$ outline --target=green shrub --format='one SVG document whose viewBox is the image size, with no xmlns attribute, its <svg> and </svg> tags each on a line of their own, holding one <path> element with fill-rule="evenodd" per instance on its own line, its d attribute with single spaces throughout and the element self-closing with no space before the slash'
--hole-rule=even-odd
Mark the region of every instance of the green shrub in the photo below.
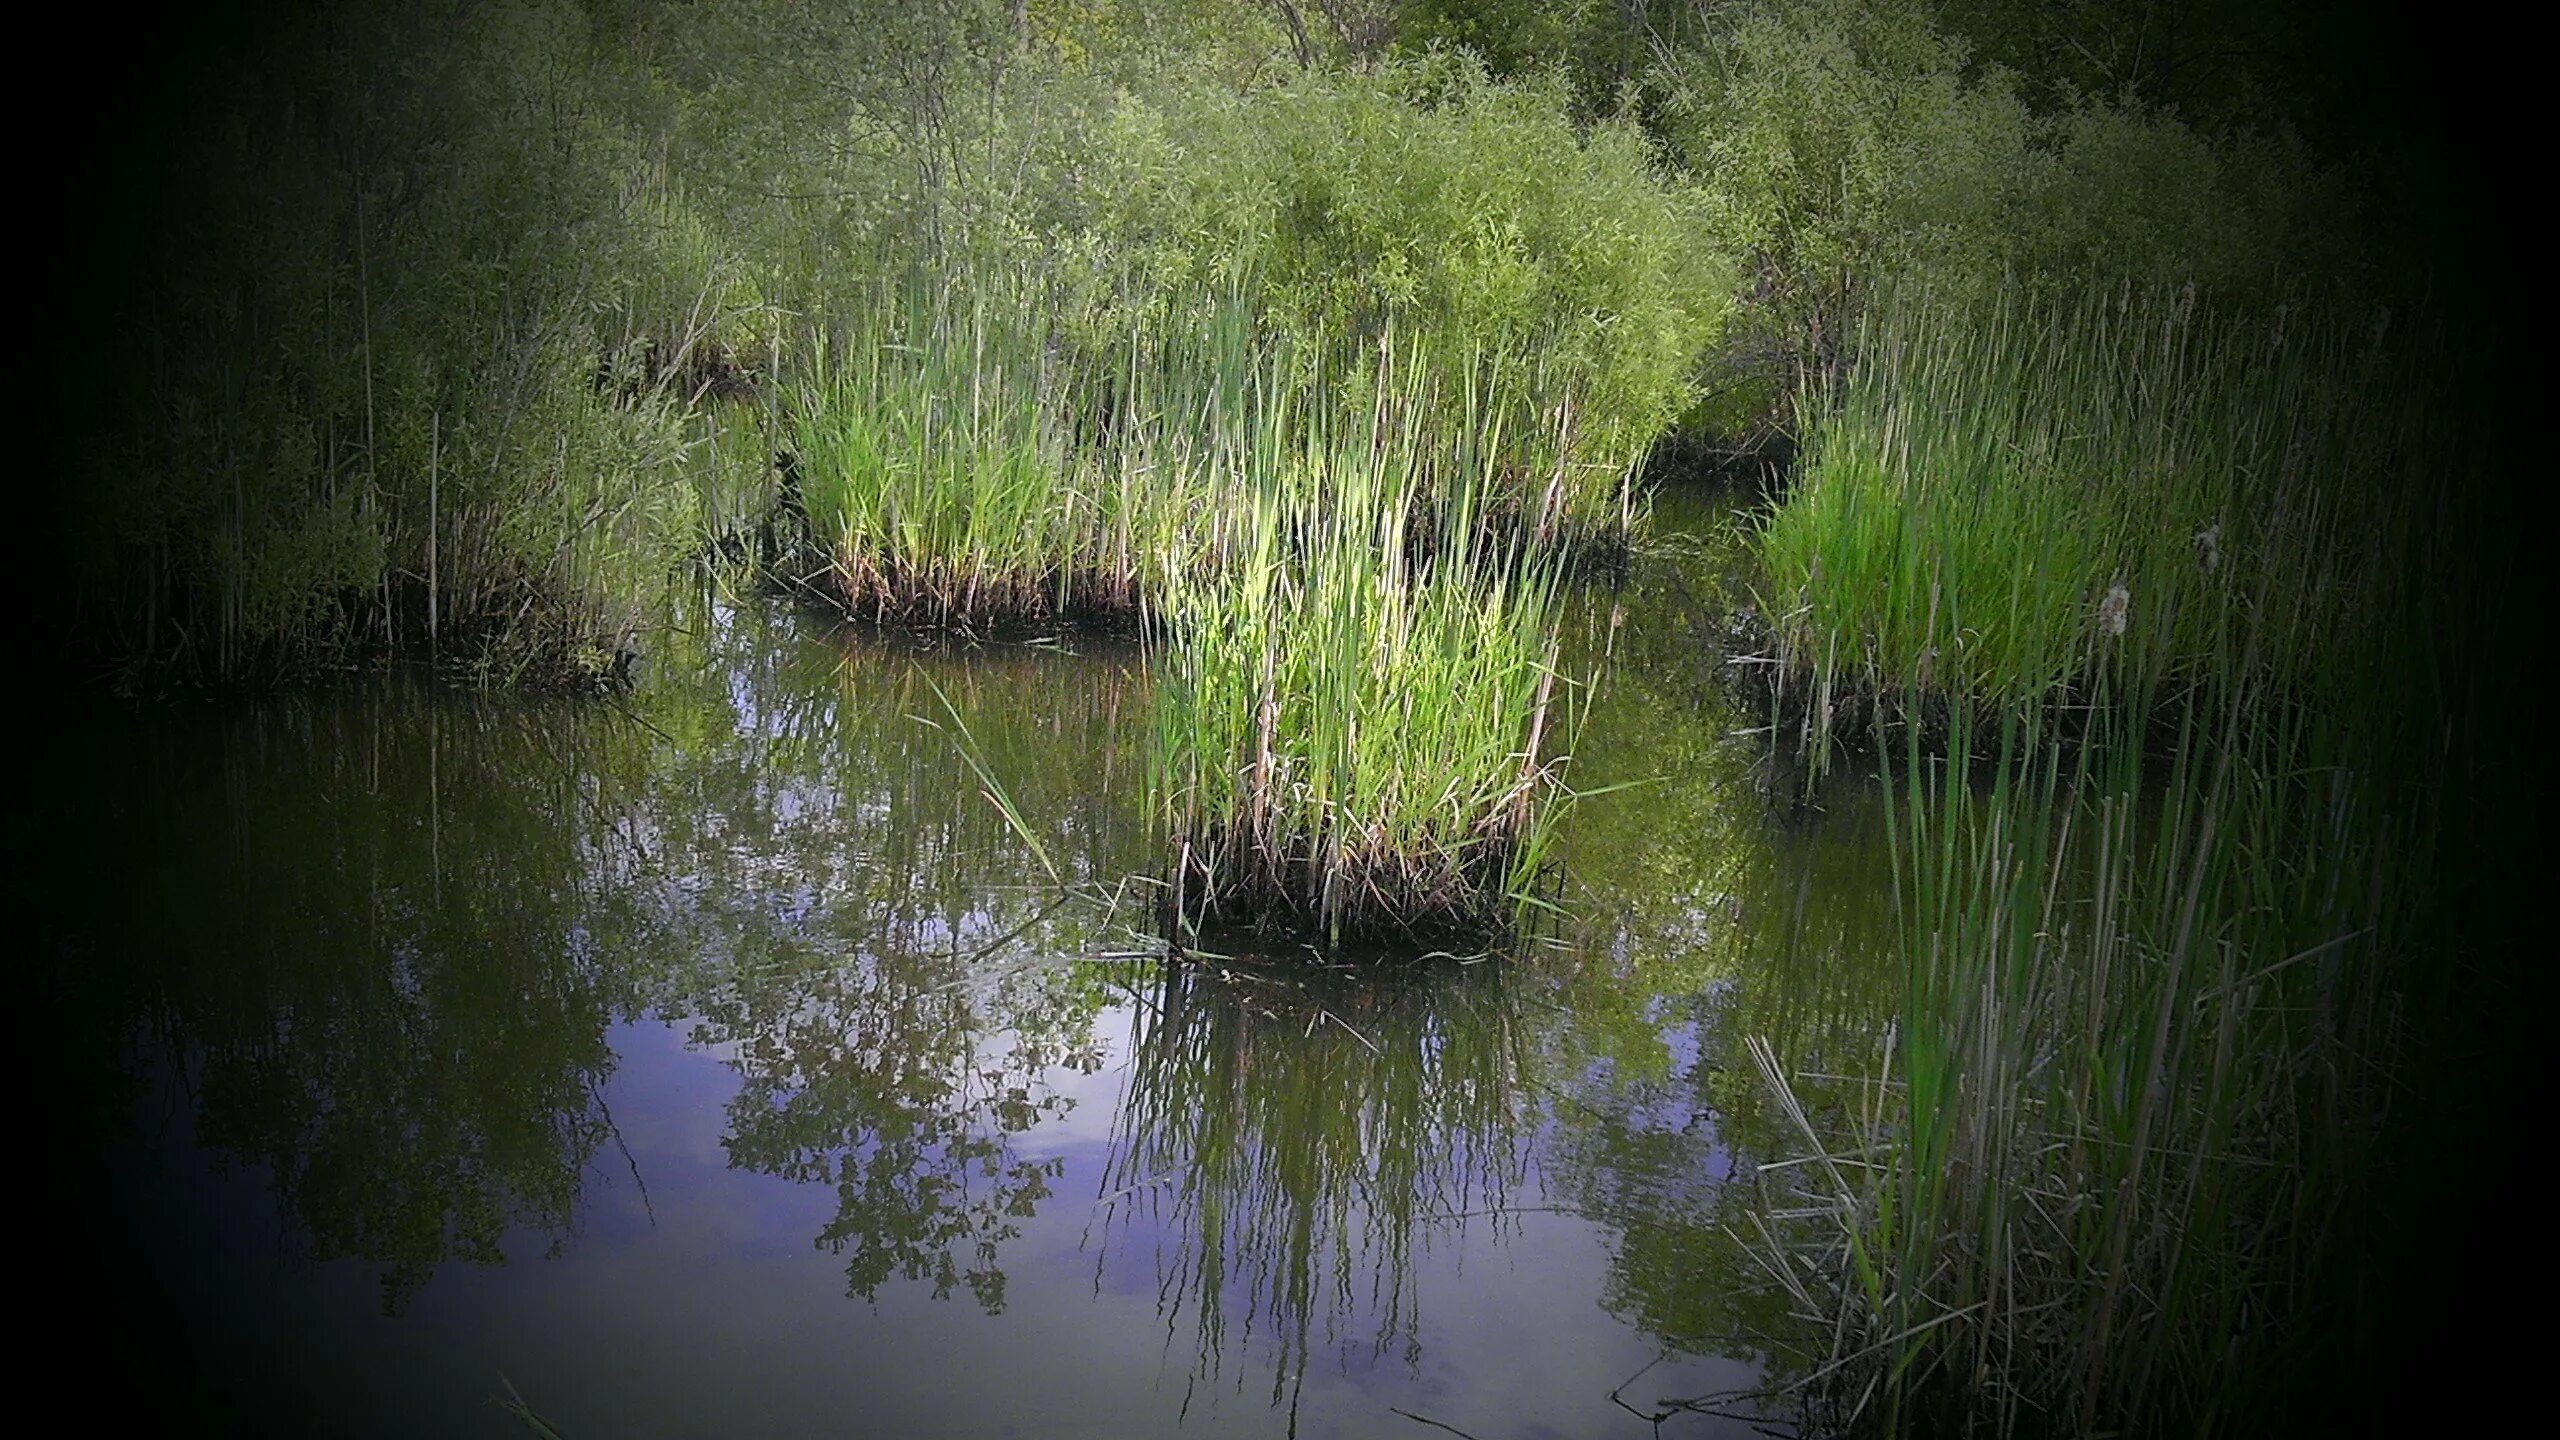
<svg viewBox="0 0 2560 1440">
<path fill-rule="evenodd" d="M 1512 442 L 1523 510 L 1561 473 L 1565 520 L 1608 530 L 1621 524 L 1625 476 L 1686 403 L 1699 355 L 1718 335 L 1732 281 L 1699 238 L 1685 201 L 1658 178 L 1645 140 L 1631 123 L 1603 122 L 1578 133 L 1558 84 L 1492 82 L 1470 60 L 1441 56 L 1352 75 L 1311 74 L 1243 95 L 1202 90 L 1115 111 L 1080 217 L 1110 280 L 1088 302 L 1098 328 L 1125 327 L 1181 288 L 1250 285 L 1263 328 L 1304 355 L 1361 356 L 1384 341 L 1410 360 L 1454 372 L 1484 364 Z M 1336 372 L 1361 385 L 1364 367 L 1334 359 Z"/>
<path fill-rule="evenodd" d="M 2262 305 L 2348 266 L 2346 190 L 2293 146 L 2271 138 L 2206 136 L 2166 114 L 2088 97 L 2056 112 L 2031 109 L 2016 75 L 1978 61 L 1919 4 L 1797 0 L 1723 11 L 1712 40 L 1667 57 L 1651 75 L 1669 148 L 1700 185 L 1704 245 L 1746 259 L 1755 272 L 1727 366 L 1758 366 L 1840 355 L 1854 334 L 1860 297 L 1887 283 L 1925 283 L 1947 295 L 2013 286 L 2201 283 L 2212 297 Z"/>
</svg>

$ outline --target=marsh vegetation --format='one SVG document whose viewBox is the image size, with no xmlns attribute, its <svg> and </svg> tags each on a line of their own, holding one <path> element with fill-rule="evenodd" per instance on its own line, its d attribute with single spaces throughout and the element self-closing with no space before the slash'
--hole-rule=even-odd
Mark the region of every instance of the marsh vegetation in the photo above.
<svg viewBox="0 0 2560 1440">
<path fill-rule="evenodd" d="M 1739 1412 L 1813 1433 L 2237 1433 L 2402 1396 L 2378 1274 L 2428 1270 L 2406 1151 L 2443 1077 L 2521 1054 L 2473 1019 L 2501 990 L 2492 859 L 2526 789 L 2504 779 L 2503 668 L 2527 643 L 2514 532 L 2494 498 L 2513 465 L 2512 338 L 2453 276 L 2490 251 L 2428 146 L 2369 113 L 2381 37 L 2307 7 L 1446 0 L 322 3 L 189 30 L 97 175 L 73 264 L 76 393 L 45 434 L 60 649 L 168 786 L 65 812 L 75 861 L 133 837 L 151 859 L 129 914 L 47 910 L 67 1035 L 195 1108 L 193 1144 L 262 1168 L 312 1253 L 373 1265 L 389 1312 L 529 1230 L 565 1250 L 598 1171 L 642 1172 L 604 1098 L 659 1021 L 727 1076 L 718 1146 L 735 1171 L 833 1191 L 814 1234 L 855 1299 L 967 1292 L 991 1324 L 1027 1250 L 1041 1325 L 1076 1327 L 1052 1272 L 1062 1184 L 1091 1181 L 1094 1303 L 1133 1284 L 1193 1331 L 1183 1393 L 1251 1370 L 1276 1408 L 1364 1423 L 1309 1375 L 1469 1342 L 1428 1313 L 1431 1256 L 1603 1239 L 1606 1336 L 1713 1363 L 1717 1384 L 1612 1410 L 1657 1426 Z"/>
</svg>

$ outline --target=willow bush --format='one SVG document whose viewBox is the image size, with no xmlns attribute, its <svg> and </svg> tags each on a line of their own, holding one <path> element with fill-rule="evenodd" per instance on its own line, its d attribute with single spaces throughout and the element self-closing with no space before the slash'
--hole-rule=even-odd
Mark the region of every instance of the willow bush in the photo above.
<svg viewBox="0 0 2560 1440">
<path fill-rule="evenodd" d="M 2210 298 L 2263 307 L 2305 288 L 2361 275 L 2352 246 L 2359 227 L 2346 175 L 2280 133 L 2207 133 L 2164 111 L 2095 94 L 2031 105 L 2029 78 L 1983 60 L 1927 6 L 1902 1 L 1795 0 L 1705 10 L 1697 43 L 1664 50 L 1644 80 L 1668 152 L 1697 188 L 1701 246 L 1736 258 L 1747 273 L 1731 334 L 1706 387 L 1715 401 L 1689 422 L 1733 431 L 1781 420 L 1795 369 L 1839 360 L 1853 351 L 1862 301 L 1881 287 L 1925 283 L 1944 293 L 2114 283 L 2167 287 L 2196 282 Z"/>
<path fill-rule="evenodd" d="M 1384 340 L 1415 361 L 1455 370 L 1491 357 L 1492 405 L 1505 416 L 1504 489 L 1486 498 L 1551 532 L 1622 533 L 1628 475 L 1689 400 L 1699 358 L 1721 331 L 1731 275 L 1700 237 L 1684 193 L 1664 181 L 1642 131 L 1622 120 L 1577 127 L 1561 82 L 1491 80 L 1472 59 L 1441 55 L 1350 73 L 1313 72 L 1242 93 L 1202 88 L 1116 109 L 1076 212 L 1096 251 L 1112 259 L 1081 308 L 1105 329 L 1139 323 L 1170 291 L 1248 284 L 1259 325 L 1309 358 L 1332 346 L 1354 357 Z"/>
</svg>

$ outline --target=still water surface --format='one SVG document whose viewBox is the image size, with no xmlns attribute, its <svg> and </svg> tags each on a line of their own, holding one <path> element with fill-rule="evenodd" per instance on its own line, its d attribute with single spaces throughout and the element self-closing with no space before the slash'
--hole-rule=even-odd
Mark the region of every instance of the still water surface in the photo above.
<svg viewBox="0 0 2560 1440">
<path fill-rule="evenodd" d="M 86 716 L 39 787 L 53 1075 L 104 1337 L 154 1377 L 132 1403 L 261 1433 L 529 1434 L 495 1399 L 509 1388 L 571 1438 L 716 1434 L 1426 1436 L 1650 1436 L 1661 1399 L 1747 1389 L 1789 1371 L 1755 1344 L 1784 1308 L 1726 1228 L 1752 1160 L 1801 1151 L 1767 1108 L 1741 1038 L 1768 1035 L 1800 1065 L 1866 1066 L 1891 985 L 1877 964 L 1891 904 L 1876 818 L 1853 784 L 1808 807 L 1772 804 L 1756 740 L 1716 683 L 1715 628 L 1732 586 L 1703 508 L 1666 501 L 1667 546 L 1573 621 L 1584 670 L 1606 666 L 1574 781 L 1598 793 L 1574 814 L 1556 932 L 1499 957 L 1383 957 L 1352 973 L 1288 952 L 1169 962 L 1151 919 L 1145 657 L 1094 639 L 943 648 L 829 625 L 781 604 L 717 603 L 659 643 L 652 678 L 613 704 L 474 699 L 388 680 L 355 692 Z M 999 815 L 960 752 L 961 728 L 1038 843 Z M 1662 1435 L 1750 1434 L 1744 1423 L 1681 1411 Z"/>
</svg>

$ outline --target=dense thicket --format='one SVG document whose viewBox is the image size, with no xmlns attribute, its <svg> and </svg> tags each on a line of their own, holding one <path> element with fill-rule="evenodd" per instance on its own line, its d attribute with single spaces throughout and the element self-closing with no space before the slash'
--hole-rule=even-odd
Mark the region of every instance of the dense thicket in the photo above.
<svg viewBox="0 0 2560 1440">
<path fill-rule="evenodd" d="M 1782 425 L 1795 366 L 1841 351 L 1866 287 L 1918 270 L 1946 289 L 2038 276 L 2190 281 L 2255 304 L 2359 278 L 2352 171 L 2237 101 L 2202 107 L 2217 129 L 2167 110 L 2200 85 L 2138 36 L 2096 45 L 1981 5 L 1936 17 L 1919 4 L 1531 5 L 1044 0 L 818 5 L 416 1 L 393 6 L 310 4 L 184 33 L 88 198 L 114 219 L 85 236 L 83 386 L 55 455 L 82 652 L 136 674 L 277 675 L 431 641 L 478 673 L 551 680 L 607 671 L 638 642 L 665 579 L 771 497 L 769 459 L 797 362 L 874 343 L 880 285 L 925 271 L 941 289 L 1000 286 L 1096 373 L 1228 294 L 1299 354 L 1394 341 L 1434 365 L 1493 358 L 1523 473 L 1563 466 L 1599 496 L 1674 427 L 1733 435 Z M 1061 408 L 1107 409 L 1108 387 L 1078 382 Z"/>
<path fill-rule="evenodd" d="M 304 669 L 387 647 L 444 642 L 450 660 L 482 673 L 549 681 L 610 671 L 680 558 L 707 528 L 729 449 L 700 399 L 741 303 L 732 269 L 648 171 L 642 136 L 615 115 L 623 82 L 595 59 L 588 18 L 572 6 L 443 7 L 315 7 L 279 18 L 205 55 L 195 89 L 170 96 L 166 123 L 117 160 L 134 192 L 112 243 L 126 267 L 89 277 L 103 356 L 87 370 L 60 476 L 82 636 L 103 658 L 233 677 Z"/>
</svg>

